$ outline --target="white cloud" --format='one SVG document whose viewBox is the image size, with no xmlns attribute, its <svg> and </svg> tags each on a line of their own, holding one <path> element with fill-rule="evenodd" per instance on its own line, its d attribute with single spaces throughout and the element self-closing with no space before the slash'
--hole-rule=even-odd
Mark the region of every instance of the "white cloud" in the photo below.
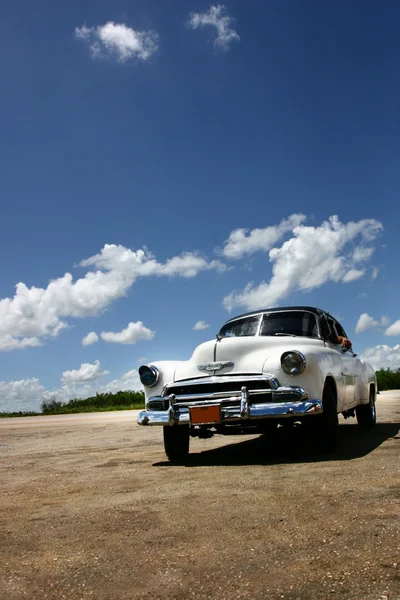
<svg viewBox="0 0 400 600">
<path fill-rule="evenodd" d="M 193 327 L 193 330 L 197 331 L 200 330 L 204 330 L 210 327 L 210 326 L 207 322 L 203 321 L 199 320 L 201 321 L 197 321 Z"/>
<path fill-rule="evenodd" d="M 105 375 L 109 373 L 109 371 L 101 371 L 100 361 L 97 360 L 93 363 L 82 363 L 79 369 L 75 370 L 64 371 L 62 374 L 62 382 L 67 384 L 68 383 L 72 383 L 92 381 L 96 380 L 100 377 Z"/>
<path fill-rule="evenodd" d="M 101 58 L 107 56 L 114 56 L 121 62 L 136 58 L 145 61 L 149 59 L 157 50 L 159 45 L 159 38 L 157 33 L 153 31 L 138 31 L 133 29 L 122 23 L 116 23 L 109 21 L 103 25 L 94 27 L 86 27 L 86 25 L 75 28 L 75 34 L 78 39 L 82 39 L 88 43 L 94 58 Z"/>
<path fill-rule="evenodd" d="M 337 216 L 333 216 L 318 227 L 299 225 L 293 228 L 293 237 L 285 242 L 280 248 L 272 248 L 269 252 L 269 260 L 273 263 L 272 272 L 272 277 L 268 283 L 264 282 L 256 286 L 251 282 L 241 291 L 233 290 L 224 300 L 224 306 L 229 311 L 236 307 L 243 306 L 250 310 L 265 306 L 272 306 L 293 292 L 309 290 L 319 287 L 328 281 L 341 282 L 351 281 L 361 276 L 360 270 L 354 268 L 354 248 L 346 248 L 357 239 L 359 247 L 369 245 L 382 229 L 382 224 L 374 219 L 367 219 L 345 224 L 341 223 Z M 360 259 L 361 253 L 357 252 L 357 263 Z"/>
<path fill-rule="evenodd" d="M 357 324 L 356 323 L 355 333 L 357 334 L 379 325 L 379 321 L 378 321 L 374 319 L 366 313 L 363 313 L 359 318 Z"/>
<path fill-rule="evenodd" d="M 119 378 L 106 383 L 100 383 L 98 379 L 87 381 L 71 381 L 64 383 L 59 388 L 55 388 L 51 390 L 45 390 L 43 387 L 42 398 L 47 400 L 53 399 L 65 403 L 74 398 L 85 398 L 93 396 L 97 394 L 106 393 L 114 393 L 120 391 L 137 391 L 143 389 L 138 372 L 133 369 L 123 375 Z M 102 375 L 109 374 L 106 370 Z"/>
<path fill-rule="evenodd" d="M 400 320 L 397 320 L 397 321 L 388 327 L 385 332 L 385 335 L 390 336 L 396 336 L 400 335 Z"/>
<path fill-rule="evenodd" d="M 365 331 L 371 328 L 379 326 L 387 326 L 389 322 L 388 317 L 382 316 L 380 320 L 376 320 L 367 313 L 363 313 L 360 317 L 356 325 L 355 332 L 357 334 Z"/>
<path fill-rule="evenodd" d="M 70 273 L 51 281 L 46 288 L 28 287 L 23 282 L 17 283 L 15 297 L 0 299 L 0 350 L 8 350 L 14 348 L 40 345 L 40 338 L 47 336 L 56 336 L 68 325 L 66 318 L 80 318 L 98 315 L 116 300 L 125 296 L 138 277 L 161 276 L 190 278 L 205 270 L 223 271 L 226 267 L 218 260 L 208 261 L 197 253 L 187 252 L 161 263 L 147 250 L 134 251 L 123 246 L 106 244 L 100 253 L 80 262 L 80 266 L 91 269 L 82 277 L 74 281 Z"/>
<path fill-rule="evenodd" d="M 118 391 L 125 391 L 129 390 L 136 391 L 144 389 L 140 381 L 139 373 L 135 370 L 132 370 L 127 373 L 123 375 L 120 379 L 115 379 L 108 383 L 102 388 L 103 392 L 110 392 L 114 393 Z"/>
<path fill-rule="evenodd" d="M 138 370 L 133 369 L 123 375 L 121 379 L 125 381 L 134 379 L 140 382 Z"/>
<path fill-rule="evenodd" d="M 42 345 L 38 337 L 29 337 L 15 338 L 10 334 L 6 333 L 6 334 L 0 336 L 0 351 L 8 351 L 17 349 L 21 349 L 29 347 L 38 347 Z"/>
<path fill-rule="evenodd" d="M 357 246 L 354 250 L 353 255 L 353 259 L 354 263 L 363 262 L 364 262 L 370 259 L 374 251 L 374 249 L 370 247 L 361 246 Z"/>
<path fill-rule="evenodd" d="M 205 270 L 214 269 L 221 272 L 227 269 L 220 261 L 214 260 L 209 262 L 204 258 L 198 254 L 193 252 L 185 252 L 180 255 L 167 260 L 165 263 L 159 263 L 151 253 L 146 250 L 133 251 L 121 245 L 113 245 L 106 244 L 99 254 L 93 256 L 88 259 L 81 261 L 80 266 L 86 267 L 93 266 L 99 269 L 111 272 L 118 272 L 118 283 L 121 283 L 119 279 L 128 279 L 130 287 L 135 279 L 140 276 L 178 276 L 189 278 L 196 276 L 200 271 Z"/>
<path fill-rule="evenodd" d="M 342 280 L 344 283 L 348 283 L 356 280 L 362 277 L 365 273 L 365 269 L 354 269 L 352 268 L 343 275 Z"/>
<path fill-rule="evenodd" d="M 217 32 L 217 36 L 213 45 L 226 51 L 230 48 L 231 41 L 240 41 L 240 37 L 232 27 L 234 20 L 228 13 L 226 7 L 223 5 L 211 5 L 208 12 L 200 13 L 190 12 L 188 24 L 194 29 L 201 27 L 208 26 L 214 26 Z"/>
<path fill-rule="evenodd" d="M 138 341 L 144 339 L 150 340 L 153 339 L 155 332 L 152 331 L 144 326 L 144 324 L 140 321 L 136 322 L 130 322 L 126 328 L 121 331 L 116 333 L 112 332 L 102 332 L 100 335 L 102 339 L 106 342 L 112 343 L 129 344 L 134 344 Z"/>
<path fill-rule="evenodd" d="M 372 280 L 374 280 L 376 279 L 378 275 L 380 270 L 379 267 L 373 267 L 371 277 Z"/>
<path fill-rule="evenodd" d="M 40 383 L 39 379 L 35 378 L 29 378 L 16 381 L 12 381 L 8 382 L 4 381 L 0 381 L 0 412 L 38 411 L 45 389 Z"/>
<path fill-rule="evenodd" d="M 87 346 L 97 342 L 99 338 L 97 334 L 96 333 L 92 331 L 93 332 L 89 332 L 83 339 L 82 337 L 82 344 L 83 346 Z"/>
<path fill-rule="evenodd" d="M 286 234 L 302 223 L 306 219 L 305 215 L 299 214 L 293 214 L 286 219 L 284 219 L 277 225 L 269 226 L 261 229 L 257 228 L 251 230 L 240 228 L 232 231 L 225 243 L 222 251 L 225 257 L 232 259 L 240 259 L 246 255 L 250 255 L 258 251 L 267 252 Z"/>
<path fill-rule="evenodd" d="M 69 381 L 57 388 L 50 390 L 46 389 L 37 378 L 32 378 L 8 382 L 0 381 L 0 412 L 39 411 L 43 400 L 56 400 L 62 402 L 67 402 L 74 398 L 84 398 L 93 396 L 97 393 L 104 393 L 130 390 L 137 391 L 143 388 L 137 371 L 133 369 L 123 375 L 120 379 L 115 379 L 107 383 L 103 384 L 96 380 L 88 381 Z"/>
<path fill-rule="evenodd" d="M 362 353 L 362 358 L 371 363 L 374 369 L 378 370 L 382 368 L 391 368 L 392 370 L 396 370 L 400 368 L 400 344 L 393 347 L 386 345 L 379 345 L 373 348 L 369 348 Z"/>
</svg>

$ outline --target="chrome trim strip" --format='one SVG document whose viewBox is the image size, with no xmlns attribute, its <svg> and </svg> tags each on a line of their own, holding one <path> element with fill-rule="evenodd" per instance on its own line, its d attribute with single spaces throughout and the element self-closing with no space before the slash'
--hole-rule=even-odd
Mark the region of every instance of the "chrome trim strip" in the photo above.
<svg viewBox="0 0 400 600">
<path fill-rule="evenodd" d="M 306 416 L 316 414 L 320 414 L 323 412 L 322 401 L 318 400 L 305 400 L 301 402 L 290 402 L 259 404 L 247 406 L 247 411 L 243 412 L 249 416 L 241 416 L 241 407 L 237 406 L 233 407 L 221 407 L 221 423 L 235 423 L 239 424 L 244 421 L 272 418 L 289 418 Z M 149 411 L 145 410 L 140 412 L 137 418 L 138 425 L 163 426 L 190 424 L 190 415 L 188 407 L 174 408 L 172 404 L 167 411 Z M 171 407 L 173 410 L 173 419 L 171 419 L 170 414 Z"/>
<path fill-rule="evenodd" d="M 259 322 L 257 327 L 257 331 L 255 335 L 255 337 L 259 337 L 260 335 L 262 325 L 264 318 L 264 314 L 266 313 L 261 313 L 260 315 Z"/>
</svg>

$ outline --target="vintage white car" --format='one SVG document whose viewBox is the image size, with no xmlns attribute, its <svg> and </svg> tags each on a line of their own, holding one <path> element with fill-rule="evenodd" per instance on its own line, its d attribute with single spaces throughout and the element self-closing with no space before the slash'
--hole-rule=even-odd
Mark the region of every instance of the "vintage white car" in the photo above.
<svg viewBox="0 0 400 600">
<path fill-rule="evenodd" d="M 216 433 L 224 434 L 233 432 L 268 433 L 279 425 L 300 423 L 319 451 L 330 452 L 336 450 L 339 412 L 346 417 L 356 416 L 360 427 L 372 428 L 376 421 L 375 401 L 377 390 L 375 370 L 352 351 L 341 346 L 339 336 L 347 337 L 341 325 L 328 313 L 315 307 L 296 306 L 258 310 L 226 321 L 214 340 L 198 345 L 189 361 L 163 361 L 139 367 L 140 378 L 145 390 L 146 408 L 138 416 L 139 425 L 164 426 L 164 448 L 169 460 L 182 460 L 188 455 L 190 436 L 209 437 Z"/>
</svg>

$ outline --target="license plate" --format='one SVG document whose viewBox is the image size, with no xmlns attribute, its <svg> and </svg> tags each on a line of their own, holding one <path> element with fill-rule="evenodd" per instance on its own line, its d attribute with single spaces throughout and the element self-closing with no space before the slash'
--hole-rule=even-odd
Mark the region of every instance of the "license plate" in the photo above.
<svg viewBox="0 0 400 600">
<path fill-rule="evenodd" d="M 190 407 L 190 418 L 191 424 L 206 424 L 217 423 L 221 422 L 221 411 L 219 405 L 212 405 L 210 406 Z"/>
</svg>

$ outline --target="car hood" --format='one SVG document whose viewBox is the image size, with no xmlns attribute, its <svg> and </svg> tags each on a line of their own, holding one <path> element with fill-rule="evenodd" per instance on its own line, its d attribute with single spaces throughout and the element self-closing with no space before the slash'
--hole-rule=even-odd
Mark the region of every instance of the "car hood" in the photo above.
<svg viewBox="0 0 400 600">
<path fill-rule="evenodd" d="M 306 338 L 261 336 L 259 337 L 228 337 L 219 341 L 213 340 L 198 346 L 190 359 L 177 365 L 174 378 L 175 381 L 212 375 L 239 374 L 261 374 L 265 363 L 271 355 L 280 356 L 282 352 L 296 347 L 314 341 Z M 215 362 L 230 362 L 234 364 L 215 370 L 206 371 L 198 369 L 200 365 L 205 365 Z"/>
</svg>

